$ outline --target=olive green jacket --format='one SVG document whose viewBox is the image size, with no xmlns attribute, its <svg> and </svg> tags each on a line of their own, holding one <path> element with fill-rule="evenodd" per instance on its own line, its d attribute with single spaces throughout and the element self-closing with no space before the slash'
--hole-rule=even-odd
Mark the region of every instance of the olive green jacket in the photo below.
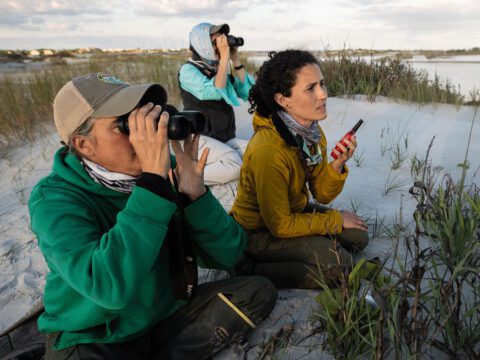
<svg viewBox="0 0 480 360">
<path fill-rule="evenodd" d="M 249 143 L 243 158 L 243 163 L 240 174 L 238 193 L 231 211 L 236 221 L 246 229 L 251 230 L 268 229 L 274 237 L 286 238 L 318 234 L 341 233 L 343 220 L 339 211 L 329 210 L 323 213 L 303 213 L 310 196 L 310 192 L 317 201 L 323 204 L 329 203 L 342 191 L 348 172 L 346 167 L 342 174 L 337 173 L 327 161 L 326 139 L 322 129 L 320 147 L 323 158 L 320 164 L 313 166 L 302 166 L 300 150 L 296 147 L 289 146 L 276 129 L 271 118 L 265 118 L 255 112 L 253 119 L 254 135 Z"/>
</svg>

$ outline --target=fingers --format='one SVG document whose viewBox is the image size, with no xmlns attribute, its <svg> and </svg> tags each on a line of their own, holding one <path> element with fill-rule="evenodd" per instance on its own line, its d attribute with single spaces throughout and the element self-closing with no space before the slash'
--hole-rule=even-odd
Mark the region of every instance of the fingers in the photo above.
<svg viewBox="0 0 480 360">
<path fill-rule="evenodd" d="M 193 158 L 197 158 L 198 156 L 199 142 L 201 135 L 199 134 L 195 134 L 192 139 L 192 140 L 188 142 L 190 155 Z"/>
<path fill-rule="evenodd" d="M 367 225 L 364 220 L 360 217 L 354 214 L 353 215 L 353 227 L 364 231 L 368 231 L 368 229 Z"/>
<path fill-rule="evenodd" d="M 146 130 L 146 125 L 144 120 L 150 112 L 154 107 L 154 103 L 147 103 L 139 109 L 135 116 L 136 122 L 136 127 L 139 132 L 145 132 Z"/>
<path fill-rule="evenodd" d="M 356 137 L 355 135 L 351 137 L 350 141 L 353 147 L 356 148 L 357 146 L 357 142 Z"/>
<path fill-rule="evenodd" d="M 350 153 L 350 157 L 354 152 L 355 151 L 357 144 L 355 136 L 350 139 L 345 139 L 344 141 L 347 145 L 346 150 L 349 155 Z"/>
<path fill-rule="evenodd" d="M 193 158 L 197 159 L 198 156 L 197 153 L 196 153 L 192 155 L 192 135 L 190 134 L 188 134 L 186 138 L 184 140 L 183 149 L 184 153 L 189 155 L 191 157 L 189 158 Z"/>
<path fill-rule="evenodd" d="M 357 144 L 355 136 L 354 136 L 350 139 L 343 139 L 342 142 L 337 142 L 333 151 L 337 156 L 337 158 L 339 158 L 342 160 L 346 161 L 351 158 L 353 154 L 355 151 Z"/>
<path fill-rule="evenodd" d="M 168 130 L 169 114 L 165 111 L 161 113 L 157 129 L 157 135 L 168 142 Z M 158 118 L 158 113 L 157 116 Z"/>
<path fill-rule="evenodd" d="M 174 152 L 176 157 L 178 157 L 182 155 L 183 151 L 182 147 L 180 143 L 180 141 L 176 140 L 171 140 L 171 142 L 172 148 Z"/>
<path fill-rule="evenodd" d="M 349 153 L 348 148 L 341 143 L 339 142 L 337 142 L 333 151 L 337 156 L 337 160 L 343 163 L 345 163 L 349 158 Z M 340 152 L 339 150 L 340 148 Z"/>
<path fill-rule="evenodd" d="M 221 34 L 221 35 L 217 37 L 216 42 L 217 40 L 217 46 L 222 46 L 226 44 L 227 44 L 227 36 L 225 34 Z"/>
<path fill-rule="evenodd" d="M 139 108 L 133 110 L 129 118 L 130 133 L 129 140 L 133 147 L 135 154 L 139 161 L 143 172 L 148 172 L 157 174 L 167 179 L 167 174 L 170 168 L 170 152 L 168 140 L 168 127 L 169 115 L 165 112 L 161 113 L 161 106 L 149 103 Z"/>
<path fill-rule="evenodd" d="M 365 231 L 368 231 L 368 227 L 364 220 L 356 216 L 355 223 L 355 228 Z"/>
<path fill-rule="evenodd" d="M 134 131 L 134 132 L 138 131 L 136 119 L 137 114 L 139 110 L 139 108 L 135 108 L 130 114 L 128 120 L 128 124 L 130 131 Z"/>
<path fill-rule="evenodd" d="M 228 55 L 229 57 L 229 48 L 227 38 L 228 37 L 224 34 L 223 34 L 216 38 L 216 44 L 222 58 Z"/>
<path fill-rule="evenodd" d="M 193 137 L 190 133 L 184 140 L 183 152 L 189 156 L 191 160 L 196 161 L 198 160 L 198 156 L 199 142 L 201 135 L 199 134 L 194 134 Z"/>
<path fill-rule="evenodd" d="M 157 128 L 156 123 L 156 121 L 160 114 L 161 110 L 161 106 L 157 105 L 156 104 L 146 116 L 145 119 L 145 127 L 147 134 L 153 134 L 155 133 Z"/>
<path fill-rule="evenodd" d="M 200 170 L 203 174 L 204 169 L 206 165 L 210 148 L 205 148 L 203 151 L 199 161 L 198 160 L 197 169 Z"/>
<path fill-rule="evenodd" d="M 141 107 L 134 109 L 131 113 L 129 117 L 129 127 L 131 132 L 135 133 L 140 132 L 150 134 L 154 133 L 156 129 L 156 121 L 161 111 L 161 106 L 151 103 L 147 103 Z M 167 122 L 168 124 L 168 117 Z"/>
<path fill-rule="evenodd" d="M 353 213 L 348 211 L 341 211 L 342 216 L 344 221 L 344 224 L 343 224 L 345 228 L 353 228 L 358 229 L 364 231 L 368 231 L 368 227 L 364 220 L 360 217 Z"/>
<path fill-rule="evenodd" d="M 198 134 L 193 135 L 195 136 L 189 135 L 183 140 L 183 149 L 180 141 L 175 140 L 171 140 L 172 147 L 175 154 L 177 158 L 183 157 L 182 158 L 181 162 L 186 155 L 189 161 L 199 162 L 198 157 L 199 141 L 202 135 Z M 203 152 L 202 155 L 203 157 Z"/>
</svg>

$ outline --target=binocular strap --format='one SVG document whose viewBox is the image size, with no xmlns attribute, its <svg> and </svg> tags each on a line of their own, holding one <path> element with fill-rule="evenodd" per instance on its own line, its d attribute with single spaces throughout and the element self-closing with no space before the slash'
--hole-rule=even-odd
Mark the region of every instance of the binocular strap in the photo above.
<svg viewBox="0 0 480 360">
<path fill-rule="evenodd" d="M 195 253 L 192 239 L 189 228 L 182 218 L 175 212 L 170 221 L 167 236 L 167 246 L 169 254 L 169 260 L 170 280 L 173 293 L 176 299 L 189 300 L 193 295 L 198 282 L 198 272 Z M 179 198 L 178 185 L 175 175 L 173 175 L 174 185 L 176 192 L 176 202 L 180 212 L 183 212 L 183 207 Z"/>
<path fill-rule="evenodd" d="M 167 233 L 167 246 L 169 254 L 169 259 L 170 281 L 175 298 L 185 300 L 189 300 L 193 295 L 198 282 L 196 258 L 189 232 L 182 220 L 175 214 L 169 224 L 169 229 Z"/>
</svg>

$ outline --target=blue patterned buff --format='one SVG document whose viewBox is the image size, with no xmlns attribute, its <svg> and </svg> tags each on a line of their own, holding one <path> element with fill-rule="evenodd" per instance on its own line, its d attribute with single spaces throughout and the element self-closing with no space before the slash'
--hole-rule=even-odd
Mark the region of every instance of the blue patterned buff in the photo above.
<svg viewBox="0 0 480 360">
<path fill-rule="evenodd" d="M 85 158 L 81 158 L 81 162 L 84 168 L 88 174 L 94 181 L 115 191 L 126 193 L 130 193 L 132 192 L 138 178 L 126 174 L 109 171 L 109 170 Z"/>
<path fill-rule="evenodd" d="M 210 65 L 214 65 L 218 62 L 216 56 L 211 40 L 210 35 L 210 28 L 214 25 L 207 23 L 202 23 L 195 26 L 190 32 L 189 37 L 190 44 L 202 59 Z"/>
</svg>

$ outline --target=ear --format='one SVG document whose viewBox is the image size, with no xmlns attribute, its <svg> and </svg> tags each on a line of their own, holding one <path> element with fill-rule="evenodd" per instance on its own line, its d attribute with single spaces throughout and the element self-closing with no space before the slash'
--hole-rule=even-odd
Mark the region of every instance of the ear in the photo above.
<svg viewBox="0 0 480 360">
<path fill-rule="evenodd" d="M 274 96 L 275 101 L 284 109 L 287 109 L 291 106 L 289 105 L 290 101 L 289 98 L 285 97 L 284 95 L 280 93 L 276 93 Z"/>
<path fill-rule="evenodd" d="M 95 150 L 94 143 L 92 139 L 83 135 L 75 135 L 72 140 L 71 142 L 73 147 L 82 155 L 88 157 L 92 156 L 95 152 Z"/>
</svg>

